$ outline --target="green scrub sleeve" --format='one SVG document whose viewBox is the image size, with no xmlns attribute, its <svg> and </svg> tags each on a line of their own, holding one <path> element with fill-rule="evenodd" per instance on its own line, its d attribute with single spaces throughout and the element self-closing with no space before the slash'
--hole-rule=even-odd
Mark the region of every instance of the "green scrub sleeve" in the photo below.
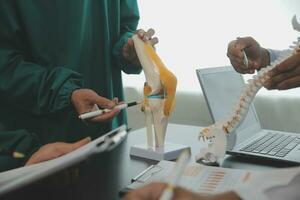
<svg viewBox="0 0 300 200">
<path fill-rule="evenodd" d="M 32 62 L 30 58 L 30 47 L 25 47 L 26 42 L 22 40 L 25 33 L 20 31 L 20 23 L 15 19 L 19 19 L 13 9 L 10 8 L 10 4 L 4 4 L 8 7 L 0 7 L 0 22 L 1 26 L 0 31 L 0 97 L 2 101 L 9 102 L 10 105 L 14 105 L 15 107 L 32 114 L 45 114 L 54 113 L 70 105 L 70 96 L 75 89 L 81 88 L 82 84 L 82 77 L 77 73 L 69 69 L 63 67 L 42 65 Z"/>
<path fill-rule="evenodd" d="M 142 68 L 141 66 L 134 65 L 127 62 L 123 56 L 122 51 L 123 46 L 127 43 L 128 39 L 131 38 L 137 27 L 139 19 L 139 15 L 138 6 L 136 0 L 123 0 L 120 4 L 120 15 L 121 19 L 120 26 L 120 35 L 119 39 L 115 45 L 114 46 L 113 51 L 113 55 L 117 62 L 117 66 L 124 72 L 128 74 L 137 74 L 141 72 Z"/>
<path fill-rule="evenodd" d="M 12 156 L 3 154 L 2 152 L 0 155 L 0 172 L 19 167 L 24 166 L 26 162 L 31 156 L 34 152 L 35 152 L 42 146 L 37 137 L 33 134 L 25 130 L 16 130 L 14 131 L 0 131 L 0 148 L 5 150 L 8 151 L 16 151 L 24 154 L 26 156 L 23 158 L 13 158 Z"/>
<path fill-rule="evenodd" d="M 17 108 L 36 115 L 54 113 L 69 106 L 70 104 L 71 95 L 74 90 L 82 87 L 82 79 L 80 74 L 73 72 L 73 71 L 63 67 L 57 67 L 50 69 L 31 62 L 25 61 L 20 53 L 16 50 L 1 47 L 1 41 L 0 44 L 0 95 L 3 100 L 12 104 Z"/>
</svg>

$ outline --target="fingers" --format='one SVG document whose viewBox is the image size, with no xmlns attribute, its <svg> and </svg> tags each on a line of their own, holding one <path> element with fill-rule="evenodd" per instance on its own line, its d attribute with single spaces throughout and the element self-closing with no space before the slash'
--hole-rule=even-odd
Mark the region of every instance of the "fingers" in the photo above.
<svg viewBox="0 0 300 200">
<path fill-rule="evenodd" d="M 288 75 L 281 75 L 281 77 L 274 77 L 277 79 L 270 79 L 270 82 L 267 83 L 265 87 L 268 89 L 272 89 L 285 90 L 294 88 L 299 87 L 300 87 L 300 75 L 295 75 L 297 76 L 291 75 L 290 74 L 288 78 Z"/>
<path fill-rule="evenodd" d="M 111 120 L 113 118 L 117 115 L 119 114 L 120 110 L 118 109 L 115 109 L 111 110 L 111 111 L 101 115 L 93 118 L 89 120 L 92 122 L 96 122 L 94 123 L 101 122 Z"/>
<path fill-rule="evenodd" d="M 138 29 L 136 32 L 137 36 L 138 35 L 142 40 L 146 32 L 142 29 Z"/>
<path fill-rule="evenodd" d="M 255 66 L 254 62 L 249 60 L 248 63 L 248 67 L 244 66 L 244 63 L 242 59 L 228 56 L 232 65 L 235 69 L 238 72 L 242 74 L 244 74 L 248 73 L 253 74 L 255 71 Z"/>
<path fill-rule="evenodd" d="M 286 73 L 278 74 L 278 75 L 271 77 L 270 78 L 265 84 L 265 87 L 268 89 L 273 89 L 277 88 L 277 85 L 286 80 L 294 76 L 293 73 L 294 72 L 288 72 Z"/>
<path fill-rule="evenodd" d="M 242 37 L 244 38 L 238 37 L 237 40 L 236 44 L 236 48 L 241 49 L 241 50 L 244 49 L 248 48 L 252 46 L 254 42 L 254 39 L 251 37 Z"/>
<path fill-rule="evenodd" d="M 115 104 L 116 106 L 119 102 L 119 99 L 116 97 L 115 96 L 112 100 Z"/>
<path fill-rule="evenodd" d="M 103 108 L 113 108 L 116 104 L 114 100 L 110 100 L 106 98 L 99 96 L 95 97 L 93 100 L 92 98 L 93 103 L 94 103 Z"/>
<path fill-rule="evenodd" d="M 152 37 L 155 33 L 154 29 L 151 28 L 149 29 L 148 30 L 145 34 L 144 37 L 147 41 L 148 40 L 151 38 L 152 38 Z"/>
<path fill-rule="evenodd" d="M 237 41 L 238 40 L 234 40 L 232 41 L 228 44 L 227 55 L 228 57 L 232 57 L 238 59 L 242 61 L 243 59 L 243 57 L 242 48 L 240 48 L 236 45 Z"/>
<path fill-rule="evenodd" d="M 132 39 L 130 38 L 127 43 L 123 46 L 122 51 L 123 57 L 130 63 L 134 65 L 140 66 L 141 64 L 137 55 L 134 47 L 134 43 Z M 152 45 L 154 49 L 154 45 L 158 43 L 158 38 L 156 37 L 152 38 L 152 37 L 155 33 L 154 29 L 150 29 L 146 32 L 142 29 L 140 29 L 135 32 L 144 42 L 146 42 Z"/>
<path fill-rule="evenodd" d="M 143 29 L 139 29 L 138 31 L 137 29 L 137 34 L 138 34 L 140 38 L 146 42 L 147 41 L 153 36 L 155 32 L 154 29 L 149 29 L 146 33 Z"/>
<path fill-rule="evenodd" d="M 76 150 L 78 148 L 87 144 L 91 141 L 91 138 L 89 137 L 87 137 L 79 141 L 72 144 L 71 143 L 72 149 L 72 150 Z"/>
<path fill-rule="evenodd" d="M 273 69 L 270 71 L 269 75 L 272 77 L 277 76 L 279 74 L 290 71 L 297 67 L 300 63 L 300 58 L 299 54 L 295 54 L 285 60 L 279 64 Z"/>
<path fill-rule="evenodd" d="M 91 138 L 89 137 L 87 137 L 83 139 L 74 143 L 70 143 L 58 142 L 50 144 L 48 144 L 52 146 L 52 149 L 48 148 L 52 151 L 53 158 L 61 156 L 71 152 L 84 145 L 85 145 L 91 141 Z"/>
<path fill-rule="evenodd" d="M 296 76 L 296 77 L 291 78 L 281 82 L 281 83 L 278 84 L 276 88 L 279 90 L 283 90 L 295 88 L 300 86 L 300 76 Z"/>
<path fill-rule="evenodd" d="M 155 33 L 154 29 L 151 28 L 147 30 L 149 31 L 146 32 L 142 29 L 137 30 L 137 32 L 136 32 L 139 36 L 144 42 L 148 42 L 153 46 L 158 43 L 158 38 L 156 37 L 152 38 Z"/>
<path fill-rule="evenodd" d="M 45 161 L 54 159 L 63 155 L 69 153 L 86 144 L 90 142 L 92 138 L 88 137 L 76 142 L 71 144 L 62 142 L 58 142 L 44 145 L 38 151 L 33 154 L 27 162 L 26 165 L 30 165 L 38 163 Z"/>
<path fill-rule="evenodd" d="M 30 157 L 30 159 L 26 162 L 26 166 L 42 162 L 53 159 L 62 155 L 62 153 L 58 150 L 62 143 L 61 142 L 57 142 L 55 143 L 47 144 L 43 146 Z"/>
<path fill-rule="evenodd" d="M 268 89 L 277 89 L 282 90 L 289 89 L 297 87 L 299 87 L 300 66 L 300 58 L 297 54 L 290 57 L 279 64 L 269 72 L 270 79 L 266 82 L 265 87 Z"/>
<path fill-rule="evenodd" d="M 244 64 L 244 56 L 242 52 L 242 49 L 237 47 L 236 42 L 237 44 L 237 40 L 233 40 L 235 41 L 231 41 L 228 46 L 227 53 L 228 58 L 229 58 L 232 65 L 235 69 L 238 72 L 243 74 L 248 73 L 252 72 L 254 70 L 251 70 L 253 65 L 251 61 L 249 59 L 248 62 L 248 66 L 247 68 Z"/>
<path fill-rule="evenodd" d="M 260 65 L 259 60 L 261 56 L 260 47 L 258 43 L 251 37 L 246 37 L 242 38 L 237 38 L 237 40 L 233 40 L 228 44 L 227 55 L 230 60 L 231 63 L 237 72 L 244 74 L 247 73 L 251 73 L 251 74 L 255 72 L 255 70 L 260 68 Z M 244 60 L 244 56 L 247 56 L 248 64 L 248 66 L 245 65 Z M 242 52 L 245 51 L 245 54 Z"/>
<path fill-rule="evenodd" d="M 91 138 L 89 137 L 87 137 L 83 139 L 74 143 L 67 143 L 61 142 L 53 143 L 53 145 L 56 145 L 54 149 L 55 149 L 57 153 L 57 154 L 56 158 L 57 157 L 64 155 L 73 151 L 77 149 L 82 146 L 86 145 L 87 144 L 91 141 Z"/>
<path fill-rule="evenodd" d="M 155 38 L 151 38 L 148 42 L 153 46 L 156 45 L 159 41 L 157 37 L 153 37 Z"/>
<path fill-rule="evenodd" d="M 25 166 L 32 165 L 43 161 L 44 160 L 39 158 L 41 157 L 37 156 L 35 155 L 37 154 L 33 154 L 26 163 Z"/>
<path fill-rule="evenodd" d="M 130 192 L 126 196 L 124 200 L 155 200 L 160 198 L 163 192 L 166 187 L 166 184 L 162 183 L 152 183 L 138 189 L 136 189 Z M 179 187 L 176 187 L 174 191 L 173 198 L 171 198 L 175 200 L 190 199 L 203 199 L 195 193 L 192 192 Z"/>
<path fill-rule="evenodd" d="M 160 183 L 152 183 L 138 189 L 134 190 L 130 192 L 126 195 L 124 200 L 152 200 L 159 199 L 159 198 L 161 195 L 166 186 L 166 184 Z"/>
<path fill-rule="evenodd" d="M 101 122 L 105 121 L 110 120 L 117 115 L 120 111 L 119 109 L 115 109 L 114 107 L 119 104 L 119 99 L 116 97 L 111 100 L 109 100 L 103 97 L 99 96 L 98 99 L 100 100 L 96 103 L 98 103 L 98 106 L 101 102 L 100 108 L 104 110 L 104 113 L 103 113 L 98 116 L 91 118 L 87 119 L 87 121 L 94 122 Z"/>
</svg>

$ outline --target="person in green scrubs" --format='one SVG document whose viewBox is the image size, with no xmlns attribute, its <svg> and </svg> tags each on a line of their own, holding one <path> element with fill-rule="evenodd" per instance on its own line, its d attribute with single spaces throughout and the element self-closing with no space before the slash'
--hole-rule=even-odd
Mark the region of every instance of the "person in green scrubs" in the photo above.
<svg viewBox="0 0 300 200">
<path fill-rule="evenodd" d="M 139 74 L 142 70 L 136 55 L 131 37 L 136 30 L 139 19 L 138 6 L 136 0 L 55 0 L 48 1 L 44 0 L 1 0 L 0 5 L 0 130 L 11 131 L 23 129 L 35 134 L 42 145 L 58 141 L 67 142 L 73 142 L 88 136 L 94 138 L 126 122 L 126 112 L 115 109 L 110 113 L 100 117 L 96 117 L 87 122 L 80 121 L 78 115 L 92 110 L 95 104 L 104 108 L 111 108 L 119 101 L 124 101 L 121 71 L 130 74 Z M 139 35 L 144 39 L 154 43 L 158 40 L 152 40 L 151 35 L 140 30 Z M 21 133 L 17 131 L 13 135 L 18 138 Z"/>
</svg>

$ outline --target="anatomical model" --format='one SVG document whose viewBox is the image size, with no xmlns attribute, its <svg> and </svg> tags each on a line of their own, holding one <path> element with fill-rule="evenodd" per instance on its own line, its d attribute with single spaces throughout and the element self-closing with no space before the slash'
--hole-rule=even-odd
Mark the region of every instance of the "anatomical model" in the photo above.
<svg viewBox="0 0 300 200">
<path fill-rule="evenodd" d="M 134 46 L 138 57 L 142 65 L 146 80 L 144 87 L 144 100 L 142 106 L 142 110 L 144 111 L 145 115 L 147 134 L 147 144 L 149 148 L 163 148 L 164 146 L 167 126 L 168 124 L 168 119 L 171 113 L 175 103 L 175 97 L 177 82 L 175 75 L 167 69 L 158 56 L 155 51 L 151 44 L 140 39 L 138 35 L 134 35 L 132 38 L 134 42 Z"/>
<path fill-rule="evenodd" d="M 256 94 L 259 90 L 269 78 L 268 73 L 271 70 L 278 64 L 293 54 L 293 51 L 283 51 L 283 53 L 269 66 L 258 71 L 257 75 L 254 75 L 252 79 L 248 80 L 248 82 L 242 91 L 238 101 L 232 112 L 226 117 L 212 125 L 205 128 L 200 132 L 199 139 L 203 139 L 204 141 L 208 142 L 208 146 L 200 151 L 200 152 L 196 157 L 196 161 L 202 161 L 206 163 L 211 164 L 215 163 L 219 164 L 223 158 L 224 158 L 227 144 L 227 135 L 233 132 L 243 121 L 247 114 L 250 105 Z M 300 26 L 295 16 L 292 21 L 293 26 L 295 30 L 300 30 Z M 298 41 L 293 43 L 297 46 L 291 46 L 295 53 L 295 50 L 299 49 L 300 38 L 298 38 Z"/>
</svg>

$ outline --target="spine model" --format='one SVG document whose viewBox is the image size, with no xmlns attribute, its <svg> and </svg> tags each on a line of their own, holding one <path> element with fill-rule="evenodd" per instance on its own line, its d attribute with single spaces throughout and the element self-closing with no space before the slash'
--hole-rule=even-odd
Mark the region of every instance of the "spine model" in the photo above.
<svg viewBox="0 0 300 200">
<path fill-rule="evenodd" d="M 262 88 L 265 83 L 269 78 L 268 73 L 271 70 L 278 64 L 287 58 L 292 54 L 288 52 L 285 52 L 285 54 L 281 54 L 277 60 L 276 60 L 269 66 L 260 70 L 257 74 L 258 75 L 254 75 L 252 79 L 249 79 L 241 93 L 241 94 L 238 101 L 235 106 L 233 112 L 228 115 L 229 116 L 225 118 L 208 127 L 203 129 L 200 136 L 205 138 L 209 138 L 209 133 L 211 129 L 216 128 L 222 129 L 222 131 L 226 134 L 228 134 L 232 132 L 239 126 L 246 116 L 249 108 L 257 92 Z"/>
<path fill-rule="evenodd" d="M 241 94 L 232 112 L 226 117 L 212 125 L 205 128 L 200 132 L 199 139 L 203 139 L 204 141 L 208 142 L 208 147 L 201 149 L 200 153 L 196 156 L 196 160 L 199 161 L 211 164 L 214 163 L 220 163 L 225 155 L 227 143 L 227 136 L 231 133 L 242 123 L 246 116 L 250 106 L 256 94 L 264 85 L 270 78 L 267 73 L 274 68 L 278 64 L 293 54 L 293 52 L 298 52 L 299 48 L 300 38 L 298 38 L 298 41 L 293 43 L 295 45 L 290 47 L 294 50 L 288 51 L 283 51 L 275 61 L 271 63 L 271 65 L 264 68 L 257 72 L 257 75 L 254 75 L 252 79 L 249 79 L 241 93 Z M 299 22 L 295 22 L 295 18 L 294 16 L 293 21 L 294 30 L 295 28 L 294 24 L 298 24 L 300 30 Z"/>
</svg>

